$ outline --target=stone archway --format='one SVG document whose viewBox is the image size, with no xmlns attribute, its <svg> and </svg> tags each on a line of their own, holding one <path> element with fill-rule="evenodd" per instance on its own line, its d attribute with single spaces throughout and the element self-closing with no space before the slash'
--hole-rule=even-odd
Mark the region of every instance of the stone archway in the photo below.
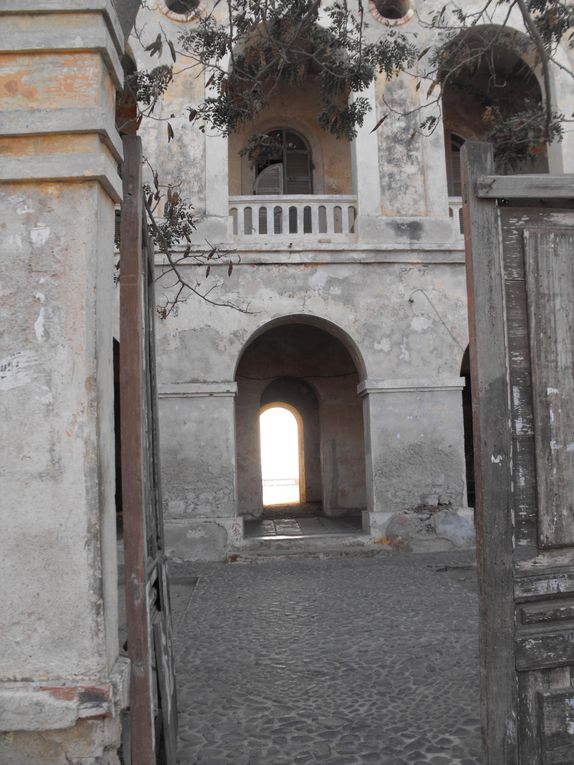
<svg viewBox="0 0 574 765">
<path fill-rule="evenodd" d="M 357 394 L 357 387 L 363 375 L 345 343 L 328 330 L 328 324 L 319 322 L 307 323 L 299 316 L 263 327 L 243 350 L 236 372 L 238 391 L 236 406 L 236 442 L 238 497 L 238 514 L 245 517 L 261 517 L 263 511 L 258 420 L 261 406 L 273 402 L 282 401 L 295 407 L 301 415 L 305 434 L 305 489 L 307 504 L 315 504 L 316 512 L 331 516 L 359 513 L 366 508 L 365 457 L 362 403 Z"/>
</svg>

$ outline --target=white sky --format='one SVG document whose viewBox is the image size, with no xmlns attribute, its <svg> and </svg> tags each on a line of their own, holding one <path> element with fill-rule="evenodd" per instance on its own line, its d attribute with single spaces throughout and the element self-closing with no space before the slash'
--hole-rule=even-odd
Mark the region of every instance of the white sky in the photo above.
<svg viewBox="0 0 574 765">
<path fill-rule="evenodd" d="M 278 479 L 294 479 L 297 485 L 289 487 L 264 487 L 263 504 L 274 504 L 299 502 L 299 451 L 298 424 L 294 415 L 287 409 L 280 407 L 273 407 L 265 411 L 260 417 L 260 433 L 262 476 L 263 480 Z"/>
</svg>

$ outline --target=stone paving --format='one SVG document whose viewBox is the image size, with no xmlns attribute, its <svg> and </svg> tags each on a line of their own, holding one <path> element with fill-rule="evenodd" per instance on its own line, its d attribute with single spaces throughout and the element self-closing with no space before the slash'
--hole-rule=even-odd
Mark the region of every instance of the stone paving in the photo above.
<svg viewBox="0 0 574 765">
<path fill-rule="evenodd" d="M 174 568 L 172 590 L 180 720 L 180 765 L 289 765 L 301 763 L 335 765 L 430 763 L 434 765 L 480 765 L 477 635 L 478 631 L 476 583 L 471 552 L 431 554 L 382 553 L 376 557 L 273 559 L 257 564 L 189 564 Z"/>
</svg>

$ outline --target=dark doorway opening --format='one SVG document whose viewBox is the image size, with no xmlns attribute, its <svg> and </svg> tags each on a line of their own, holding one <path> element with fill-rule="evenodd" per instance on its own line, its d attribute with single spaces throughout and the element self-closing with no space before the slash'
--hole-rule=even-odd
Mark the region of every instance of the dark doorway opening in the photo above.
<svg viewBox="0 0 574 765">
<path fill-rule="evenodd" d="M 465 454 L 466 478 L 467 500 L 469 507 L 475 507 L 475 486 L 474 463 L 473 427 L 472 404 L 472 396 L 469 349 L 468 346 L 463 356 L 460 375 L 465 379 L 465 386 L 462 393 L 463 405 L 464 443 Z"/>
</svg>

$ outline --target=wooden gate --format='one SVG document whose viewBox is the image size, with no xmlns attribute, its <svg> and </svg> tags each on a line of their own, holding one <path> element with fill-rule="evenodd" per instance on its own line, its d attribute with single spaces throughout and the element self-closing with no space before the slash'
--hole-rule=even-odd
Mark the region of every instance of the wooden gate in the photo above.
<svg viewBox="0 0 574 765">
<path fill-rule="evenodd" d="M 121 419 L 122 489 L 128 653 L 131 661 L 130 715 L 131 765 L 176 765 L 177 707 L 171 633 L 171 616 L 164 548 L 160 477 L 154 327 L 154 248 L 143 222 L 142 160 L 141 138 L 127 135 L 124 140 L 123 191 L 120 231 L 120 415 Z"/>
<path fill-rule="evenodd" d="M 477 525 L 481 623 L 481 684 L 485 765 L 551 765 L 574 763 L 574 241 L 574 176 L 495 176 L 491 146 L 469 142 L 464 147 L 465 221 L 477 501 Z"/>
</svg>

